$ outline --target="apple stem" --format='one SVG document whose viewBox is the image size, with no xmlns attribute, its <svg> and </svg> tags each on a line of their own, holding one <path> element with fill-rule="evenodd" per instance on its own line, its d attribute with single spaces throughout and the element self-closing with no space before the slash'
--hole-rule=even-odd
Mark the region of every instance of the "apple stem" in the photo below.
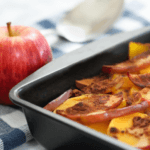
<svg viewBox="0 0 150 150">
<path fill-rule="evenodd" d="M 9 36 L 13 36 L 11 28 L 11 22 L 9 22 L 7 23 L 7 27 L 9 35 Z"/>
</svg>

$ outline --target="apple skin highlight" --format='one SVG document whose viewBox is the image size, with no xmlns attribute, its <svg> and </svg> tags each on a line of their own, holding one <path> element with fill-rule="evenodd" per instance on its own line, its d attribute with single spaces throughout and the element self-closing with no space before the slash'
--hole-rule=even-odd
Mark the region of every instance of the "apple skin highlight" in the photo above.
<svg viewBox="0 0 150 150">
<path fill-rule="evenodd" d="M 9 32 L 8 31 L 7 26 L 3 27 L 0 27 L 0 104 L 11 105 L 13 104 L 10 100 L 8 95 L 11 88 L 17 84 L 19 82 L 35 71 L 49 62 L 52 61 L 52 52 L 50 47 L 48 43 L 45 38 L 38 30 L 31 27 L 23 26 L 11 26 L 11 36 L 9 36 Z"/>
</svg>

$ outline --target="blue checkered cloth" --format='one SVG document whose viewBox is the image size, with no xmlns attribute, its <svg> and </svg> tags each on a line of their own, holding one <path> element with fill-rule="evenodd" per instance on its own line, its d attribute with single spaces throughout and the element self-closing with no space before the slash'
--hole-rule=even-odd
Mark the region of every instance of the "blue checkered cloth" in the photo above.
<svg viewBox="0 0 150 150">
<path fill-rule="evenodd" d="M 16 0 L 1 0 L 0 11 L 1 9 L 0 18 L 0 26 L 5 26 L 6 22 L 12 21 L 12 25 L 24 25 L 31 26 L 40 30 L 41 30 L 50 28 L 54 30 L 59 20 L 64 15 L 83 0 L 50 0 L 20 0 L 22 1 Z M 30 132 L 24 115 L 21 109 L 17 107 L 13 106 L 6 106 L 0 105 L 0 150 L 8 150 L 12 149 L 17 150 L 45 150 L 45 148 L 43 147 L 34 140 Z M 111 35 L 122 32 L 130 31 L 142 28 L 150 25 L 150 14 L 149 16 L 150 1 L 146 0 L 124 0 L 124 6 L 122 14 L 120 17 L 107 32 L 103 34 L 95 40 Z M 83 46 L 89 43 L 86 42 L 82 43 L 76 43 L 70 42 L 62 38 L 52 34 L 46 37 L 47 40 L 53 52 L 53 56 L 55 59 L 65 54 Z"/>
</svg>

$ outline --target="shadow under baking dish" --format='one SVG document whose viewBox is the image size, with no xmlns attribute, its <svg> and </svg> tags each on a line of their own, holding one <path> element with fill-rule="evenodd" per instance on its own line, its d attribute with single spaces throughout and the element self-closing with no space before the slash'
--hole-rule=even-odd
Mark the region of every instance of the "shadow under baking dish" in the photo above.
<svg viewBox="0 0 150 150">
<path fill-rule="evenodd" d="M 22 108 L 26 117 L 31 133 L 36 140 L 41 144 L 48 149 L 58 149 L 62 148 L 69 149 L 98 149 L 102 150 L 106 149 L 113 150 L 120 150 L 122 149 L 135 150 L 136 148 L 130 146 L 108 136 L 91 129 L 82 125 L 78 123 L 48 111 L 42 108 L 44 106 L 67 90 L 75 87 L 75 81 L 84 78 L 91 77 L 97 75 L 101 73 L 101 69 L 104 64 L 106 65 L 121 62 L 128 59 L 128 45 L 130 41 L 145 43 L 150 43 L 150 28 L 145 28 L 143 29 L 127 33 L 118 34 L 89 44 L 77 50 L 67 54 L 49 63 L 38 70 L 32 74 L 12 88 L 9 94 L 11 101 Z"/>
</svg>

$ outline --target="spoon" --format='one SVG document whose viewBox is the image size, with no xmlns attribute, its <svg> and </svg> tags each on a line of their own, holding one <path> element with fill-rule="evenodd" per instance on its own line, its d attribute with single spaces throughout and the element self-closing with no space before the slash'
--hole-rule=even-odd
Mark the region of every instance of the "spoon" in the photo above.
<svg viewBox="0 0 150 150">
<path fill-rule="evenodd" d="M 53 33 L 63 37 L 72 42 L 84 42 L 95 39 L 99 36 L 104 32 L 110 28 L 110 27 L 119 16 L 121 14 L 124 0 L 85 0 L 78 5 L 74 8 L 60 20 L 55 30 L 51 29 L 42 30 L 41 33 L 46 37 Z"/>
</svg>

